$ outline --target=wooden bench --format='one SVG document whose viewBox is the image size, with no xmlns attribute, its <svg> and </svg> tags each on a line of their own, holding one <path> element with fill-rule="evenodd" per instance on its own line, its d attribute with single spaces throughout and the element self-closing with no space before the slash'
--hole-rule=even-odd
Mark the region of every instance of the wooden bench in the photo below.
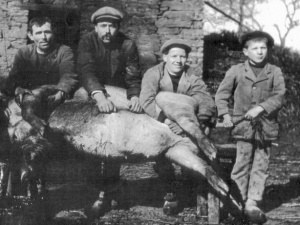
<svg viewBox="0 0 300 225">
<path fill-rule="evenodd" d="M 207 218 L 208 224 L 220 224 L 220 200 L 218 194 L 214 192 L 205 186 L 198 186 L 197 197 L 197 217 Z M 218 152 L 217 157 L 220 168 L 219 172 L 221 177 L 226 181 L 230 181 L 230 174 L 232 169 L 235 162 L 236 152 L 236 144 L 220 144 L 216 145 Z"/>
</svg>

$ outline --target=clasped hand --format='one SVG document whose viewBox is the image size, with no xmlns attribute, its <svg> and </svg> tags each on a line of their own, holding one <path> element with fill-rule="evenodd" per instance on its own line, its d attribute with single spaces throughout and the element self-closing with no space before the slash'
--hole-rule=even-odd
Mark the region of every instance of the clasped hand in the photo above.
<svg viewBox="0 0 300 225">
<path fill-rule="evenodd" d="M 264 108 L 260 106 L 255 106 L 255 107 L 251 109 L 246 113 L 244 117 L 249 120 L 252 120 L 257 118 L 260 114 L 264 112 Z"/>
<path fill-rule="evenodd" d="M 249 110 L 244 116 L 247 120 L 253 120 L 260 116 L 264 111 L 264 108 L 260 106 L 255 106 L 255 107 Z M 226 127 L 230 127 L 234 126 L 233 121 L 232 123 L 232 118 L 229 114 L 225 114 L 223 117 L 223 126 Z"/>
<path fill-rule="evenodd" d="M 142 107 L 140 106 L 139 99 L 137 96 L 133 96 L 130 100 L 130 101 L 128 106 L 130 111 L 136 113 L 142 113 Z"/>
</svg>

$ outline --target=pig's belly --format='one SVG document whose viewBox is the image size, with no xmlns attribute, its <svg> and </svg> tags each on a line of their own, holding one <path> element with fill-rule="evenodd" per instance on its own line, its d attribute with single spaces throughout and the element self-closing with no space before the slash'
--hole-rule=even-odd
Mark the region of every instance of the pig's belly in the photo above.
<svg viewBox="0 0 300 225">
<path fill-rule="evenodd" d="M 100 114 L 94 117 L 87 119 L 80 119 L 74 122 L 73 124 L 68 122 L 66 118 L 56 118 L 55 123 L 51 123 L 52 128 L 60 130 L 64 133 L 64 138 L 74 146 L 78 150 L 93 154 L 100 156 L 125 157 L 126 158 L 135 155 L 139 155 L 147 158 L 156 156 L 166 151 L 171 147 L 181 142 L 183 138 L 172 133 L 167 126 L 144 114 L 134 114 L 127 111 L 121 111 L 117 113 L 107 114 Z M 77 118 L 67 118 L 73 120 Z M 81 112 L 73 112 L 75 114 Z"/>
</svg>

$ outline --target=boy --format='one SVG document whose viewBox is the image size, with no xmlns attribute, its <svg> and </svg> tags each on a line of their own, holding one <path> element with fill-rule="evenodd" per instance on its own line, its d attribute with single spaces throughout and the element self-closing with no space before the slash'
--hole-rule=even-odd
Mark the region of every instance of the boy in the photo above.
<svg viewBox="0 0 300 225">
<path fill-rule="evenodd" d="M 281 69 L 268 63 L 268 51 L 274 46 L 274 40 L 269 34 L 259 31 L 255 31 L 243 35 L 240 40 L 243 48 L 243 52 L 248 59 L 243 63 L 234 66 L 228 70 L 217 91 L 215 99 L 218 111 L 218 115 L 224 119 L 224 127 L 233 127 L 232 118 L 229 113 L 228 104 L 229 99 L 233 94 L 234 100 L 233 116 L 239 116 L 244 115 L 245 119 L 250 121 L 238 125 L 233 129 L 232 134 L 237 140 L 237 151 L 236 162 L 231 174 L 231 178 L 240 193 L 244 206 L 244 212 L 251 222 L 262 223 L 266 222 L 266 216 L 259 207 L 265 187 L 266 180 L 268 176 L 268 169 L 271 145 L 272 140 L 276 140 L 278 133 L 278 129 L 277 114 L 282 106 L 285 92 L 285 84 Z M 261 130 L 254 135 L 254 130 L 252 138 L 246 137 L 247 128 L 255 130 L 251 125 L 257 120 L 261 125 Z M 260 141 L 256 141 L 254 137 L 260 134 Z"/>
</svg>

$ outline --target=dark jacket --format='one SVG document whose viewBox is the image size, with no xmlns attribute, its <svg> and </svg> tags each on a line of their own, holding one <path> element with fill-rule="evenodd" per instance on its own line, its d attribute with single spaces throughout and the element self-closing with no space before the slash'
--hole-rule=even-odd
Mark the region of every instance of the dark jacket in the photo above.
<svg viewBox="0 0 300 225">
<path fill-rule="evenodd" d="M 156 107 L 156 103 L 155 98 L 157 94 L 161 91 L 173 92 L 173 85 L 170 77 L 165 67 L 165 63 L 163 62 L 151 68 L 145 73 L 142 82 L 142 90 L 140 96 L 140 102 L 142 107 L 147 114 L 156 119 L 158 119 L 160 115 L 161 110 Z M 201 105 L 198 114 L 204 114 L 202 115 L 212 116 L 215 110 L 215 106 L 214 102 L 212 98 L 208 92 L 206 92 L 206 85 L 200 77 L 195 75 L 194 70 L 188 66 L 186 66 L 180 79 L 178 87 L 177 92 L 178 93 L 190 96 L 196 99 Z"/>
<path fill-rule="evenodd" d="M 233 115 L 239 116 L 240 115 L 244 115 L 247 111 L 256 106 L 261 106 L 265 111 L 260 120 L 262 121 L 262 131 L 266 140 L 272 140 L 277 138 L 278 134 L 278 128 L 277 115 L 283 104 L 285 90 L 285 84 L 283 75 L 280 68 L 270 64 L 266 64 L 262 72 L 256 77 L 251 68 L 248 61 L 234 66 L 229 69 L 219 87 L 215 97 L 219 116 L 229 113 L 228 104 L 228 100 L 232 94 L 234 98 L 234 104 Z M 243 138 L 243 132 L 244 128 L 233 130 L 233 133 L 236 138 Z"/>
<path fill-rule="evenodd" d="M 54 44 L 50 53 L 46 56 L 46 60 L 44 65 L 40 67 L 38 57 L 37 48 L 35 44 L 30 44 L 23 47 L 18 50 L 15 56 L 13 65 L 8 77 L 6 84 L 5 90 L 9 95 L 13 95 L 14 91 L 16 87 L 20 87 L 28 89 L 33 89 L 39 86 L 49 84 L 56 84 L 58 89 L 64 92 L 68 95 L 77 87 L 78 81 L 78 77 L 75 71 L 74 59 L 74 55 L 71 49 L 67 46 L 59 44 Z"/>
<path fill-rule="evenodd" d="M 104 46 L 103 42 L 98 37 L 97 32 L 93 31 L 83 37 L 79 43 L 77 63 L 82 85 L 90 95 L 94 90 L 100 90 L 105 91 L 104 85 L 109 85 L 121 87 L 127 89 L 127 96 L 129 100 L 133 96 L 139 96 L 141 87 L 141 76 L 139 64 L 139 57 L 137 48 L 134 42 L 121 33 L 120 32 L 109 46 Z M 111 55 L 105 58 L 106 51 Z"/>
</svg>

